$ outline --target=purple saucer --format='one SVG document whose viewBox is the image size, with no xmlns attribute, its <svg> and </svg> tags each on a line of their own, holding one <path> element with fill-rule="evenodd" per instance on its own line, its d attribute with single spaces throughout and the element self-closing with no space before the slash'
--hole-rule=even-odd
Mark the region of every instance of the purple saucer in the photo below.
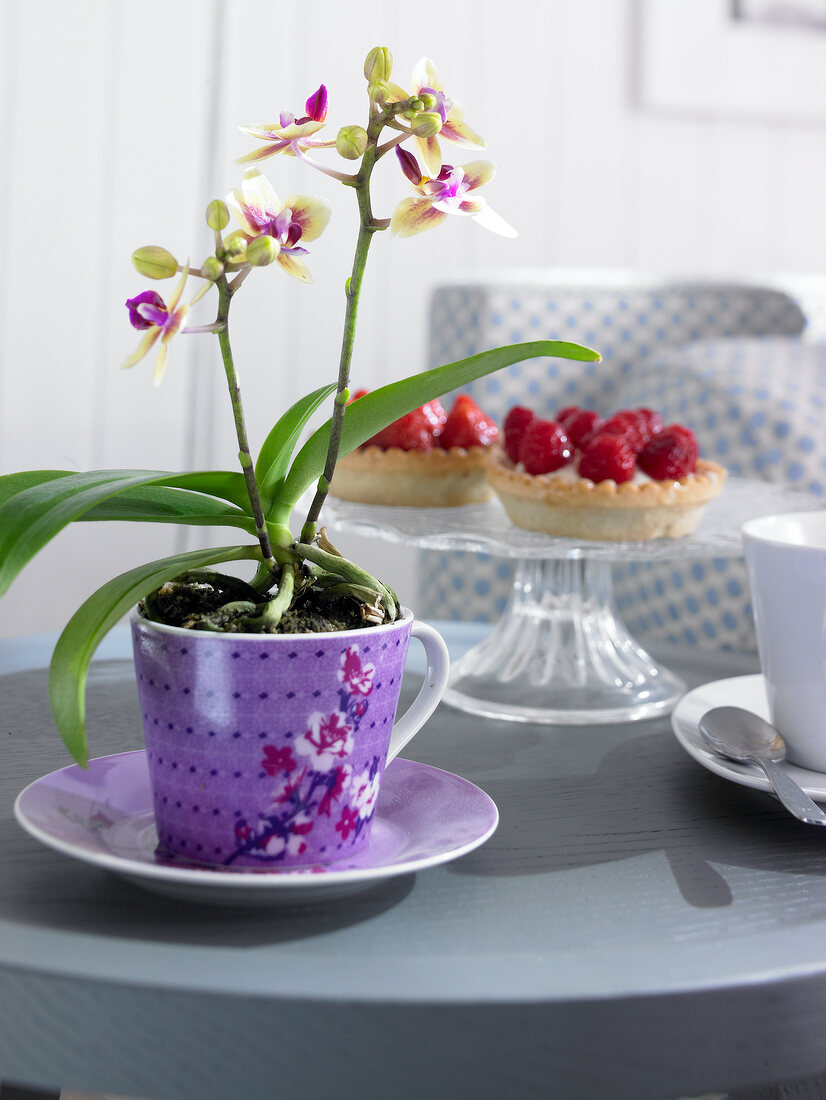
<svg viewBox="0 0 826 1100">
<path fill-rule="evenodd" d="M 267 905 L 321 900 L 362 888 L 391 877 L 414 872 L 459 858 L 484 843 L 498 827 L 498 810 L 489 796 L 470 782 L 449 772 L 398 757 L 386 771 L 369 842 L 354 858 L 298 869 L 214 869 L 159 852 L 145 750 L 92 759 L 88 771 L 74 764 L 36 780 L 21 792 L 15 803 L 15 814 L 22 827 L 43 844 L 74 858 L 107 869 L 143 887 L 184 900 L 222 904 Z"/>
</svg>

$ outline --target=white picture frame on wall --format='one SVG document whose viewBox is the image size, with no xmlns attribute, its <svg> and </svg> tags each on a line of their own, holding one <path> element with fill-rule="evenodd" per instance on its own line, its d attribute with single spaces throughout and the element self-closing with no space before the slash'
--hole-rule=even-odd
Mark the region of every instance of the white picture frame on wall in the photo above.
<svg viewBox="0 0 826 1100">
<path fill-rule="evenodd" d="M 753 6 L 743 0 L 640 0 L 637 70 L 638 104 L 644 109 L 714 117 L 725 116 L 767 121 L 793 121 L 826 124 L 826 22 L 817 21 L 813 7 L 816 0 L 805 1 L 795 19 L 793 3 L 773 6 L 765 2 Z"/>
</svg>

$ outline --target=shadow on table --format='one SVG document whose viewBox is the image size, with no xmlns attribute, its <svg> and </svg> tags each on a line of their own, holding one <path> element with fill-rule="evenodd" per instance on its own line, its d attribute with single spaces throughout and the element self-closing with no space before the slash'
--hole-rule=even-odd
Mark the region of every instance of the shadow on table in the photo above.
<svg viewBox="0 0 826 1100">
<path fill-rule="evenodd" d="M 521 760 L 520 774 L 508 777 L 463 773 L 483 787 L 500 808 L 500 827 L 486 845 L 450 866 L 456 875 L 510 876 L 563 871 L 619 861 L 650 853 L 664 852 L 684 900 L 692 906 L 706 908 L 731 905 L 732 890 L 713 864 L 784 873 L 826 877 L 826 832 L 793 819 L 770 794 L 736 785 L 706 771 L 685 755 L 661 721 L 655 732 L 627 732 L 621 744 L 610 745 L 617 732 L 590 728 L 580 734 L 579 757 L 591 753 L 595 764 L 591 773 L 559 774 L 573 763 L 566 756 L 567 742 L 551 733 L 537 740 L 535 729 L 523 737 L 517 730 L 510 738 L 506 748 L 512 759 Z"/>
<path fill-rule="evenodd" d="M 71 861 L 37 847 L 28 859 L 17 857 L 18 866 L 5 866 L 6 885 L 0 897 L 0 920 L 57 930 L 189 945 L 256 946 L 316 938 L 372 919 L 400 904 L 412 889 L 416 876 L 403 876 L 339 898 L 303 903 L 284 903 L 260 906 L 192 904 L 154 894 L 101 870 Z"/>
</svg>

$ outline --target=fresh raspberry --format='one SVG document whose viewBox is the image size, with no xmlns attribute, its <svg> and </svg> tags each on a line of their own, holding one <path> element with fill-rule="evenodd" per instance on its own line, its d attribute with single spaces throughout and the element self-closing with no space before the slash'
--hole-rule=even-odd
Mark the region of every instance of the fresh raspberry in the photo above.
<svg viewBox="0 0 826 1100">
<path fill-rule="evenodd" d="M 636 410 L 637 414 L 645 424 L 648 436 L 646 442 L 663 430 L 664 424 L 662 416 L 657 412 L 645 407 L 641 407 Z"/>
<path fill-rule="evenodd" d="M 503 426 L 504 436 L 504 448 L 511 461 L 515 464 L 519 461 L 519 455 L 522 439 L 526 428 L 535 418 L 534 414 L 530 409 L 520 406 L 514 406 L 506 415 Z"/>
<path fill-rule="evenodd" d="M 615 435 L 621 437 L 637 452 L 644 446 L 648 439 L 647 425 L 635 410 L 628 409 L 619 411 L 613 414 L 602 424 L 599 431 L 599 435 Z"/>
<path fill-rule="evenodd" d="M 599 434 L 613 434 L 623 436 L 638 453 L 657 434 L 662 430 L 663 423 L 662 418 L 658 413 L 646 408 L 622 410 L 614 414 L 603 423 L 599 429 Z"/>
<path fill-rule="evenodd" d="M 659 434 L 655 435 L 638 456 L 638 462 L 642 471 L 655 480 L 678 479 L 696 471 L 699 450 L 696 438 L 691 430 L 679 424 L 666 426 Z"/>
<path fill-rule="evenodd" d="M 365 442 L 364 446 L 376 446 L 384 450 L 394 447 L 404 450 L 430 451 L 434 446 L 433 420 L 421 406 L 406 414 L 383 429 Z"/>
<path fill-rule="evenodd" d="M 360 398 L 366 395 L 369 391 L 363 388 L 360 388 L 353 393 L 347 403 L 349 405 Z"/>
<path fill-rule="evenodd" d="M 581 477 L 597 482 L 612 480 L 618 484 L 631 480 L 635 473 L 636 458 L 634 450 L 626 438 L 620 435 L 598 433 L 585 443 L 579 465 L 579 473 Z"/>
<path fill-rule="evenodd" d="M 572 405 L 561 408 L 557 411 L 554 418 L 557 423 L 564 427 L 567 421 L 579 413 L 583 411 L 579 406 Z"/>
<path fill-rule="evenodd" d="M 575 447 L 579 447 L 587 438 L 598 431 L 603 422 L 601 417 L 594 410 L 579 410 L 567 418 L 562 425 L 571 442 Z"/>
<path fill-rule="evenodd" d="M 497 437 L 499 429 L 493 420 L 479 408 L 469 395 L 461 394 L 456 397 L 452 408 L 438 437 L 438 444 L 445 449 L 456 447 L 469 448 L 475 446 L 490 446 Z"/>
<path fill-rule="evenodd" d="M 564 466 L 570 462 L 573 456 L 573 449 L 567 436 L 557 422 L 538 418 L 534 418 L 524 431 L 520 448 L 519 458 L 528 474 L 537 475 L 551 472 Z"/>
</svg>

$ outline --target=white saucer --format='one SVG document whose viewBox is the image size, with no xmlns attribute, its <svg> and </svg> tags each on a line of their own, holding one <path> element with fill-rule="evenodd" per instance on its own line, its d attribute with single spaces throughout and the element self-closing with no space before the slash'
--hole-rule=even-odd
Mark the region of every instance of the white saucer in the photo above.
<svg viewBox="0 0 826 1100">
<path fill-rule="evenodd" d="M 490 797 L 472 783 L 449 772 L 397 757 L 385 774 L 368 844 L 353 859 L 301 869 L 214 869 L 156 853 L 157 837 L 144 750 L 93 759 L 87 771 L 74 764 L 38 779 L 22 791 L 15 802 L 15 814 L 22 827 L 43 844 L 76 859 L 101 867 L 148 889 L 184 900 L 219 904 L 268 905 L 329 899 L 398 875 L 411 873 L 459 858 L 485 842 L 498 826 L 498 810 Z"/>
<path fill-rule="evenodd" d="M 706 747 L 698 728 L 700 719 L 707 710 L 720 706 L 738 706 L 753 712 L 766 720 L 770 720 L 766 691 L 762 675 L 755 674 L 711 682 L 688 692 L 678 703 L 671 716 L 672 727 L 679 743 L 694 759 L 711 772 L 742 785 L 771 792 L 772 787 L 762 770 L 752 765 L 740 764 L 717 755 Z M 813 800 L 826 802 L 826 774 L 785 763 L 788 774 Z"/>
</svg>

